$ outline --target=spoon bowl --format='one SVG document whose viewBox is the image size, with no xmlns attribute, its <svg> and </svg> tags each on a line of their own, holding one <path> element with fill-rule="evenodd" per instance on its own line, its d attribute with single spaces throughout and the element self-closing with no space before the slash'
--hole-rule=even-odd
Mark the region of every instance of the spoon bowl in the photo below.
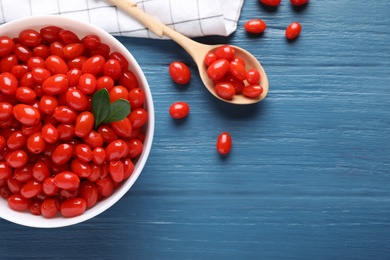
<svg viewBox="0 0 390 260">
<path fill-rule="evenodd" d="M 257 103 L 266 97 L 269 87 L 267 76 L 259 61 L 249 52 L 239 47 L 230 45 L 234 48 L 236 57 L 242 58 L 246 63 L 246 68 L 253 68 L 260 72 L 261 80 L 260 84 L 263 88 L 263 92 L 258 98 L 248 98 L 243 95 L 235 95 L 231 100 L 224 99 L 218 96 L 214 88 L 215 83 L 207 75 L 207 68 L 204 62 L 204 58 L 207 53 L 223 45 L 208 45 L 199 43 L 181 34 L 160 22 L 155 19 L 138 8 L 136 3 L 128 0 L 110 0 L 113 4 L 122 9 L 143 24 L 151 31 L 160 37 L 166 36 L 173 40 L 186 50 L 188 54 L 192 57 L 198 68 L 200 76 L 205 86 L 209 91 L 213 95 L 222 101 L 234 104 L 243 105 Z"/>
</svg>

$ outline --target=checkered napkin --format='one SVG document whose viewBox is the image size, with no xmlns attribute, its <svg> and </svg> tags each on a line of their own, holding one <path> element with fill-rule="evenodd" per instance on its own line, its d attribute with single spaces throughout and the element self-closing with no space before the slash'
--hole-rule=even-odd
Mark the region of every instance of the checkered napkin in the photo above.
<svg viewBox="0 0 390 260">
<path fill-rule="evenodd" d="M 134 19 L 118 8 L 112 5 L 110 1 L 106 0 L 0 0 L 0 23 L 4 23 L 21 17 L 43 15 L 59 15 L 76 18 L 93 24 L 116 36 L 143 37 L 157 37 Z M 240 14 L 242 5 L 244 0 L 132 0 L 137 4 L 140 9 L 153 16 L 158 20 L 176 30 L 190 37 L 204 36 L 209 35 L 220 35 L 227 36 L 236 30 L 237 24 Z"/>
</svg>

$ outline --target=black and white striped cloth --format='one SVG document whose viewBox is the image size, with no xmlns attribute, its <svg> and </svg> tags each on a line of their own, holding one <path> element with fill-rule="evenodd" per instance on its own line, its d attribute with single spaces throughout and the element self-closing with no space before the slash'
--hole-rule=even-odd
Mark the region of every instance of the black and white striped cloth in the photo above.
<svg viewBox="0 0 390 260">
<path fill-rule="evenodd" d="M 17 19 L 22 17 L 44 15 L 60 15 L 75 18 L 88 22 L 97 26 L 116 36 L 143 37 L 157 37 L 143 26 L 121 10 L 112 5 L 109 0 L 0 0 L 0 24 Z M 226 36 L 232 33 L 236 30 L 239 17 L 244 0 L 132 0 L 137 4 L 140 9 L 153 16 L 158 20 L 178 31 L 190 37 L 204 36 L 209 35 L 219 35 Z"/>
</svg>

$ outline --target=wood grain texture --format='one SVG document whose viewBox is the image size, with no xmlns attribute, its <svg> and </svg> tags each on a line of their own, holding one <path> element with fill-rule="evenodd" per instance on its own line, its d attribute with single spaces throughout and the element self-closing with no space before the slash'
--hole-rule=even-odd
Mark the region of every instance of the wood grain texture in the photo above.
<svg viewBox="0 0 390 260">
<path fill-rule="evenodd" d="M 156 118 L 156 132 L 152 151 L 146 167 L 131 191 L 115 205 L 104 213 L 85 223 L 65 228 L 47 230 L 27 228 L 0 220 L 0 259 L 271 259 L 388 259 L 390 254 L 390 146 L 390 44 L 390 2 L 386 0 L 371 1 L 335 0 L 324 1 L 312 0 L 303 10 L 294 10 L 287 0 L 275 11 L 267 10 L 254 0 L 245 0 L 237 32 L 232 37 L 210 37 L 197 40 L 207 43 L 229 43 L 246 48 L 257 56 L 268 74 L 270 85 L 268 97 L 260 103 L 252 106 L 234 106 L 222 103 L 210 95 L 202 86 L 192 60 L 178 45 L 170 41 L 124 38 L 120 38 L 139 62 L 149 81 L 155 102 Z M 189 86 L 174 85 L 168 76 L 168 64 L 174 60 L 180 60 L 189 64 L 193 77 Z M 220 131 L 229 131 L 233 139 L 233 151 L 225 158 L 220 157 L 215 151 L 215 141 Z M 179 100 L 187 101 L 191 107 L 190 116 L 183 121 L 173 121 L 168 114 L 169 104 Z M 268 24 L 267 32 L 258 37 L 248 36 L 243 29 L 245 20 L 262 17 Z M 292 21 L 299 21 L 303 28 L 301 36 L 295 42 L 286 42 L 283 29 Z"/>
</svg>

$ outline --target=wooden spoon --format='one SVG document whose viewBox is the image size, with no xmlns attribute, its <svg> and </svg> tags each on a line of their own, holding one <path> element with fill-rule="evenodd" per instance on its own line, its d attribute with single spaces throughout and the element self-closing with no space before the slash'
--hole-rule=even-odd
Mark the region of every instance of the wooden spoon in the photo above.
<svg viewBox="0 0 390 260">
<path fill-rule="evenodd" d="M 109 0 L 115 5 L 121 8 L 140 22 L 159 37 L 167 36 L 183 47 L 194 60 L 198 68 L 200 76 L 205 86 L 211 94 L 223 101 L 235 104 L 252 104 L 260 101 L 266 97 L 269 86 L 266 74 L 263 68 L 257 59 L 249 52 L 241 48 L 234 46 L 236 56 L 245 60 L 247 68 L 255 68 L 261 73 L 261 80 L 260 84 L 264 90 L 262 94 L 257 98 L 248 98 L 243 95 L 235 95 L 230 101 L 219 97 L 214 90 L 214 82 L 208 78 L 206 65 L 204 63 L 204 58 L 208 52 L 223 45 L 207 45 L 196 42 L 170 28 L 144 12 L 137 7 L 137 4 L 129 0 Z"/>
</svg>

